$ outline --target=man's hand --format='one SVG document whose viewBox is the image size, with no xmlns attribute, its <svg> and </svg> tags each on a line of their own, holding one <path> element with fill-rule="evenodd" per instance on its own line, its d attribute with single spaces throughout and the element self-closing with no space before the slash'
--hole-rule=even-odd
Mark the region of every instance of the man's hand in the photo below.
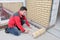
<svg viewBox="0 0 60 40">
<path fill-rule="evenodd" d="M 28 34 L 29 32 L 29 30 L 25 30 L 25 32 L 23 33 Z"/>
<path fill-rule="evenodd" d="M 32 27 L 28 27 L 31 29 L 32 29 Z"/>
</svg>

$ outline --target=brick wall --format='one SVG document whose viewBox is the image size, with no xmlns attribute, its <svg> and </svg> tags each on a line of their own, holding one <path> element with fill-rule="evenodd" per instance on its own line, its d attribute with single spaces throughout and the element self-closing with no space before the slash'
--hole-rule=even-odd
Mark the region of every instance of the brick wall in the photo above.
<svg viewBox="0 0 60 40">
<path fill-rule="evenodd" d="M 20 8 L 22 6 L 22 2 L 13 2 L 11 3 L 3 3 L 3 7 L 10 10 L 14 12 L 17 12 Z"/>
<path fill-rule="evenodd" d="M 48 27 L 49 24 L 50 14 L 52 2 L 52 0 L 27 0 L 27 4 L 26 2 L 28 10 L 27 14 L 27 18 L 41 25 L 45 27 Z"/>
</svg>

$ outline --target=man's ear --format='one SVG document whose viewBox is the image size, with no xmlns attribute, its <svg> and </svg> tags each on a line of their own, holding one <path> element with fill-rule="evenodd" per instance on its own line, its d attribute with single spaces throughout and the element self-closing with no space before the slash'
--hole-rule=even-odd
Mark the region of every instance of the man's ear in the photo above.
<svg viewBox="0 0 60 40">
<path fill-rule="evenodd" d="M 17 11 L 20 12 L 20 10 Z"/>
</svg>

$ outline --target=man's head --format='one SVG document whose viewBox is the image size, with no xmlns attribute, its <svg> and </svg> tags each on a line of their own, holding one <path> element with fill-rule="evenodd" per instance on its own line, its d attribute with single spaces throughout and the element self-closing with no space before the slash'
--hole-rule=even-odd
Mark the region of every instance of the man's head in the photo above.
<svg viewBox="0 0 60 40">
<path fill-rule="evenodd" d="M 21 15 L 25 15 L 27 12 L 27 8 L 23 6 L 20 8 Z"/>
</svg>

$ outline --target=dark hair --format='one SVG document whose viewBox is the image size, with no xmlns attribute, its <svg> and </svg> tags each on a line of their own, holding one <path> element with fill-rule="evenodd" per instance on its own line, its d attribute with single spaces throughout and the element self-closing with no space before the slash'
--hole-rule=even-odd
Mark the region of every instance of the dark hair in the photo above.
<svg viewBox="0 0 60 40">
<path fill-rule="evenodd" d="M 27 12 L 27 8 L 23 6 L 20 8 L 21 11 L 26 10 Z"/>
</svg>

